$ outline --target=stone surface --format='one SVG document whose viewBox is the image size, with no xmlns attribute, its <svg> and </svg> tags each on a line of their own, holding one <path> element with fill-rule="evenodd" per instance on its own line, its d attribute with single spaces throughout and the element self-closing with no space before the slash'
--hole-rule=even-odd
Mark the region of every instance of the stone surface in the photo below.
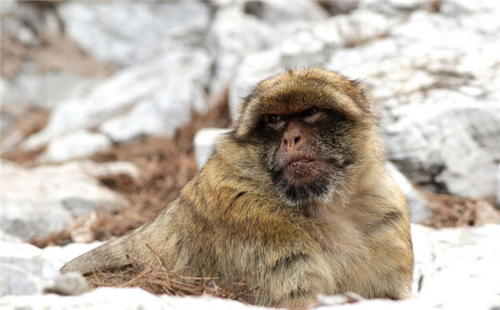
<svg viewBox="0 0 500 310">
<path fill-rule="evenodd" d="M 136 64 L 151 59 L 156 53 L 161 43 L 162 37 L 170 31 L 180 27 L 189 27 L 189 24 L 201 20 L 208 20 L 210 11 L 206 4 L 196 1 L 187 2 L 155 3 L 122 3 L 118 2 L 110 3 L 93 3 L 69 2 L 58 6 L 58 12 L 68 34 L 72 38 L 94 57 L 119 67 Z"/>
<path fill-rule="evenodd" d="M 405 196 L 407 200 L 410 207 L 410 217 L 412 222 L 418 223 L 422 223 L 429 219 L 433 214 L 427 202 L 423 196 L 417 191 L 411 183 L 398 169 L 395 165 L 388 161 L 385 166 L 388 171 L 401 189 Z"/>
<path fill-rule="evenodd" d="M 44 157 L 47 161 L 54 162 L 64 162 L 73 159 L 82 158 L 100 152 L 109 148 L 112 146 L 112 141 L 105 135 L 98 133 L 94 133 L 84 130 L 80 130 L 63 135 L 54 139 L 49 143 Z"/>
<path fill-rule="evenodd" d="M 196 162 L 199 170 L 201 169 L 211 156 L 213 152 L 216 141 L 219 136 L 230 131 L 230 129 L 210 128 L 205 128 L 198 131 L 195 136 L 194 141 L 194 147 Z"/>
<path fill-rule="evenodd" d="M 152 61 L 125 69 L 117 73 L 91 90 L 88 94 L 66 101 L 53 110 L 47 126 L 41 131 L 29 137 L 23 144 L 25 149 L 36 149 L 42 147 L 53 139 L 69 132 L 98 127 L 101 132 L 107 134 L 114 142 L 127 141 L 144 134 L 161 135 L 171 135 L 177 127 L 190 120 L 190 108 L 200 112 L 207 109 L 205 98 L 206 94 L 204 88 L 208 83 L 208 69 L 210 65 L 207 53 L 200 49 L 181 48 L 171 51 Z"/>
<path fill-rule="evenodd" d="M 81 274 L 77 273 L 64 273 L 66 274 L 61 274 L 56 277 L 53 285 L 46 286 L 44 289 L 44 292 L 49 293 L 53 293 L 65 296 L 72 295 L 80 295 L 87 292 L 88 288 L 87 283 L 85 279 Z"/>
<path fill-rule="evenodd" d="M 210 89 L 213 100 L 220 100 L 234 76 L 237 68 L 245 56 L 263 49 L 269 48 L 276 39 L 276 32 L 268 25 L 260 21 L 254 16 L 244 14 L 243 5 L 234 5 L 218 10 L 210 27 L 207 37 L 207 45 L 214 59 L 213 70 L 214 70 L 212 79 L 210 83 Z"/>
<path fill-rule="evenodd" d="M 51 109 L 55 107 L 60 103 L 71 98 L 84 93 L 98 83 L 97 79 L 78 76 L 69 73 L 53 72 L 40 73 L 41 69 L 39 66 L 33 63 L 27 63 L 20 74 L 11 80 L 1 77 L 0 82 L 2 89 L 2 104 L 9 105 L 15 105 L 32 106 L 45 109 Z"/>
<path fill-rule="evenodd" d="M 17 243 L 12 243 L 0 241 L 0 259 L 1 275 L 0 296 L 13 295 L 27 295 L 40 294 L 47 281 L 56 277 L 58 273 L 56 267 L 43 257 L 42 250 L 29 244 Z"/>
<path fill-rule="evenodd" d="M 498 166 L 497 182 L 497 186 L 496 203 L 498 208 L 500 209 L 500 163 Z"/>
<path fill-rule="evenodd" d="M 128 205 L 127 201 L 120 195 L 100 185 L 97 178 L 102 176 L 116 174 L 126 174 L 136 177 L 138 173 L 136 167 L 129 163 L 96 164 L 89 161 L 69 163 L 61 166 L 42 166 L 30 169 L 23 168 L 10 162 L 2 161 L 2 194 L 1 198 L 2 210 L 1 218 L 2 222 L 1 232 L 25 239 L 38 235 L 44 235 L 58 232 L 70 226 L 78 216 L 88 215 L 102 207 L 111 210 L 120 209 Z"/>
<path fill-rule="evenodd" d="M 342 48 L 348 45 L 369 40 L 384 34 L 388 31 L 390 24 L 389 20 L 381 14 L 360 10 L 348 15 L 341 15 L 307 24 L 302 24 L 293 31 L 291 35 L 281 40 L 269 49 L 251 54 L 244 58 L 238 69 L 236 76 L 229 90 L 229 101 L 232 118 L 236 117 L 237 107 L 241 98 L 249 95 L 257 83 L 270 76 L 278 73 L 287 68 L 298 68 L 328 63 L 330 55 L 334 55 Z"/>
<path fill-rule="evenodd" d="M 497 188 L 496 163 L 500 158 L 498 154 L 500 145 L 495 142 L 500 136 L 500 110 L 497 103 L 479 105 L 466 97 L 444 93 L 446 100 L 439 98 L 428 98 L 436 102 L 440 102 L 439 105 L 422 102 L 418 104 L 405 106 L 404 109 L 394 111 L 400 116 L 398 121 L 386 127 L 386 139 L 391 160 L 395 161 L 402 170 L 414 180 L 421 183 L 440 182 L 446 184 L 447 190 L 456 195 L 467 197 L 479 198 L 494 195 Z"/>
</svg>

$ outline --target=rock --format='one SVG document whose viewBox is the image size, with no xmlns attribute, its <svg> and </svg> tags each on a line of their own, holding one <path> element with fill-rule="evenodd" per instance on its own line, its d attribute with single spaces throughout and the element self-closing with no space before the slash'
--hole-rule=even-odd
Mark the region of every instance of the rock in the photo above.
<svg viewBox="0 0 500 310">
<path fill-rule="evenodd" d="M 173 134 L 177 128 L 187 123 L 190 119 L 192 110 L 199 112 L 207 111 L 208 107 L 206 100 L 205 86 L 208 82 L 208 75 L 210 63 L 205 51 L 199 50 L 182 50 L 172 51 L 159 61 L 150 63 L 151 79 L 159 84 L 149 92 L 145 98 L 139 98 L 133 107 L 103 122 L 99 130 L 108 135 L 116 142 L 129 141 L 143 135 L 169 136 Z M 140 76 L 133 82 L 141 84 Z"/>
<path fill-rule="evenodd" d="M 94 133 L 84 130 L 81 130 L 73 132 L 58 137 L 52 140 L 49 144 L 45 155 L 45 159 L 51 162 L 61 162 L 84 157 L 100 152 L 109 148 L 112 146 L 112 141 L 105 135 L 98 133 Z"/>
<path fill-rule="evenodd" d="M 29 3 L 17 1 L 10 1 L 8 2 L 2 3 L 2 10 L 0 13 L 2 20 L 2 34 L 12 36 L 27 46 L 39 46 L 41 42 L 39 41 L 40 36 L 47 36 L 60 34 L 62 30 L 57 20 L 57 16 L 54 11 L 54 10 L 49 7 L 42 9 L 35 4 L 37 3 Z"/>
<path fill-rule="evenodd" d="M 217 101 L 223 96 L 230 82 L 234 77 L 237 68 L 240 64 L 242 59 L 247 55 L 269 47 L 276 39 L 276 34 L 275 30 L 265 23 L 260 21 L 255 17 L 243 13 L 243 5 L 233 5 L 218 10 L 215 15 L 207 36 L 207 45 L 214 59 L 213 71 L 213 77 L 210 84 L 210 88 L 212 100 Z"/>
<path fill-rule="evenodd" d="M 41 293 L 46 282 L 57 275 L 57 268 L 42 257 L 42 250 L 28 244 L 3 242 L 1 240 L 0 245 L 2 250 L 0 254 L 1 266 L 1 275 L 0 296 L 13 295 L 32 295 Z"/>
<path fill-rule="evenodd" d="M 497 187 L 496 200 L 497 208 L 499 208 L 500 210 L 500 163 L 498 166 L 497 183 Z"/>
<path fill-rule="evenodd" d="M 479 105 L 469 98 L 449 92 L 437 92 L 428 100 L 439 104 L 433 104 L 422 102 L 392 111 L 400 119 L 388 126 L 386 138 L 389 152 L 389 158 L 397 164 L 405 174 L 409 175 L 412 180 L 420 183 L 443 182 L 450 193 L 465 197 L 479 198 L 494 195 L 497 188 L 496 163 L 500 158 L 498 154 L 500 144 L 494 145 L 494 141 L 500 134 L 500 112 L 497 103 L 483 103 Z"/>
<path fill-rule="evenodd" d="M 203 128 L 197 132 L 194 138 L 194 146 L 195 156 L 198 168 L 200 170 L 209 159 L 213 153 L 214 148 L 217 138 L 222 134 L 226 133 L 230 131 L 230 129 L 210 128 Z"/>
<path fill-rule="evenodd" d="M 387 162 L 385 165 L 385 167 L 394 179 L 406 197 L 411 211 L 410 217 L 412 222 L 418 223 L 422 223 L 429 219 L 433 214 L 427 202 L 423 196 L 415 189 L 411 183 L 397 168 L 393 163 Z"/>
<path fill-rule="evenodd" d="M 346 46 L 373 39 L 385 34 L 390 26 L 389 20 L 382 15 L 367 11 L 358 10 L 349 15 L 341 15 L 313 23 L 298 25 L 291 35 L 272 48 L 249 55 L 243 61 L 239 67 L 235 78 L 229 89 L 229 100 L 231 116 L 235 118 L 240 98 L 249 95 L 257 83 L 270 76 L 278 73 L 287 68 L 297 68 L 329 63 L 330 57 Z"/>
<path fill-rule="evenodd" d="M 90 243 L 71 243 L 67 245 L 63 246 L 49 246 L 41 250 L 44 258 L 59 269 L 65 264 L 78 256 L 83 254 L 105 243 L 103 242 L 95 241 Z"/>
<path fill-rule="evenodd" d="M 115 142 L 127 141 L 144 134 L 161 135 L 171 135 L 177 127 L 189 121 L 191 109 L 200 112 L 207 110 L 205 89 L 208 85 L 210 61 L 206 52 L 198 48 L 179 47 L 148 62 L 122 70 L 92 89 L 88 94 L 66 101 L 53 110 L 47 125 L 43 130 L 31 136 L 22 145 L 27 150 L 38 149 L 57 137 L 72 131 L 95 128 L 107 135 Z"/>
<path fill-rule="evenodd" d="M 68 273 L 62 274 L 57 276 L 54 281 L 54 285 L 47 286 L 44 288 L 44 292 L 49 293 L 53 293 L 65 296 L 72 295 L 80 295 L 88 291 L 88 287 L 87 283 L 85 279 L 81 274 L 77 273 Z"/>
<path fill-rule="evenodd" d="M 77 42 L 87 51 L 96 58 L 119 67 L 133 65 L 151 59 L 156 53 L 161 43 L 162 37 L 170 31 L 180 27 L 189 27 L 192 22 L 196 23 L 203 19 L 208 23 L 210 11 L 206 4 L 196 1 L 189 2 L 155 3 L 96 3 L 89 5 L 85 3 L 71 2 L 60 4 L 57 9 L 61 19 L 69 36 Z"/>
<path fill-rule="evenodd" d="M 138 175 L 137 169 L 133 164 L 127 163 L 95 164 L 89 161 L 74 162 L 59 166 L 43 166 L 27 169 L 2 160 L 3 193 L 1 197 L 2 209 L 2 232 L 24 239 L 28 239 L 37 235 L 45 235 L 59 232 L 73 224 L 75 219 L 80 216 L 84 216 L 96 211 L 102 207 L 110 211 L 120 209 L 128 205 L 127 201 L 120 195 L 100 185 L 96 178 L 108 175 L 119 174 L 127 174 L 133 177 Z"/>
<path fill-rule="evenodd" d="M 44 109 L 52 109 L 62 102 L 85 93 L 98 83 L 98 79 L 79 76 L 73 74 L 61 72 L 52 72 L 40 73 L 41 69 L 40 66 L 34 63 L 27 63 L 23 65 L 21 72 L 16 77 L 11 80 L 0 78 L 0 85 L 3 89 L 2 96 L 3 104 L 10 105 L 17 105 L 32 106 Z"/>
<path fill-rule="evenodd" d="M 297 2 L 292 6 L 285 2 L 269 1 L 256 1 L 254 2 L 247 2 L 245 8 L 246 12 L 253 14 L 271 24 L 276 25 L 300 21 L 316 21 L 325 19 L 328 17 L 328 13 L 317 3 L 313 1 L 309 1 Z"/>
</svg>

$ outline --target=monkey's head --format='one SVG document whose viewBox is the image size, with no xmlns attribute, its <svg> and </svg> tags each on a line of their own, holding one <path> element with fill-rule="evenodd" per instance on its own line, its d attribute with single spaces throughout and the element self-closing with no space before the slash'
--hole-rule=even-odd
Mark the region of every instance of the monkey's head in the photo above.
<svg viewBox="0 0 500 310">
<path fill-rule="evenodd" d="M 267 174 L 279 199 L 292 206 L 302 205 L 313 201 L 328 202 L 335 195 L 342 195 L 345 191 L 346 184 L 352 184 L 349 179 L 359 174 L 367 157 L 380 157 L 376 134 L 376 121 L 372 114 L 369 99 L 363 86 L 358 81 L 351 81 L 336 73 L 319 68 L 312 68 L 304 70 L 290 70 L 261 82 L 250 95 L 243 100 L 233 136 L 239 145 L 243 145 L 259 159 L 258 173 Z M 360 154 L 370 152 L 373 154 Z"/>
</svg>

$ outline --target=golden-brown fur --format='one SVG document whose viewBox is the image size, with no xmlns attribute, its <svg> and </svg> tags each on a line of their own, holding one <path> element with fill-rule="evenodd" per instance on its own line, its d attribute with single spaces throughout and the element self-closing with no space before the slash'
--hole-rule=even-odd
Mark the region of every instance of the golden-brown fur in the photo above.
<svg viewBox="0 0 500 310">
<path fill-rule="evenodd" d="M 262 290 L 257 302 L 262 305 L 301 308 L 313 304 L 317 293 L 328 295 L 351 291 L 368 298 L 386 298 L 401 299 L 411 297 L 413 256 L 409 225 L 409 210 L 404 196 L 383 167 L 383 152 L 379 144 L 373 102 L 360 82 L 348 80 L 339 74 L 318 68 L 295 71 L 290 70 L 262 82 L 242 103 L 234 130 L 220 139 L 212 157 L 196 177 L 185 186 L 177 198 L 151 221 L 130 234 L 110 242 L 75 259 L 62 268 L 62 272 L 76 271 L 85 274 L 98 270 L 117 268 L 128 264 L 127 254 L 148 263 L 156 260 L 146 243 L 156 250 L 170 269 L 182 268 L 183 274 L 240 278 L 251 272 L 262 270 Z"/>
</svg>

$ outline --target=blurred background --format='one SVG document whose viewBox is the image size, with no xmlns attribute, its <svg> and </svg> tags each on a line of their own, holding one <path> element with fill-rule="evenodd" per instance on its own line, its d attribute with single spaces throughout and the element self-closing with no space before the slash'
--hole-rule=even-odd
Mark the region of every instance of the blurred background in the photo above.
<svg viewBox="0 0 500 310">
<path fill-rule="evenodd" d="M 194 148 L 210 153 L 211 135 L 201 135 L 194 144 L 194 135 L 203 128 L 228 128 L 235 116 L 238 103 L 260 81 L 285 69 L 320 65 L 355 79 L 361 79 L 371 86 L 379 103 L 382 133 L 387 150 L 388 166 L 410 201 L 413 221 L 436 227 L 474 225 L 499 221 L 500 131 L 500 56 L 500 9 L 496 2 L 421 1 L 417 2 L 381 1 L 213 1 L 146 2 L 10 1 L 1 3 L 1 85 L 2 231 L 4 240 L 24 240 L 39 246 L 103 240 L 123 234 L 148 220 L 176 196 L 178 192 L 198 171 Z"/>
<path fill-rule="evenodd" d="M 498 1 L 390 1 L 151 1 L 10 1 L 0 1 L 1 93 L 0 128 L 1 193 L 1 278 L 0 296 L 41 294 L 45 281 L 53 281 L 59 267 L 77 255 L 143 224 L 169 203 L 196 173 L 210 154 L 214 137 L 232 125 L 240 98 L 247 96 L 258 82 L 285 69 L 319 65 L 370 84 L 378 101 L 381 133 L 387 150 L 387 167 L 404 192 L 411 206 L 413 242 L 416 256 L 414 291 L 429 307 L 413 306 L 423 309 L 499 309 L 500 265 L 500 186 L 500 5 Z M 8 298 L 2 298 L 2 309 L 52 309 L 59 308 L 59 299 Z M 138 303 L 135 294 L 105 291 L 114 302 Z M 79 304 L 99 304 L 103 300 L 84 294 Z M 150 300 L 136 309 L 150 308 Z"/>
</svg>

